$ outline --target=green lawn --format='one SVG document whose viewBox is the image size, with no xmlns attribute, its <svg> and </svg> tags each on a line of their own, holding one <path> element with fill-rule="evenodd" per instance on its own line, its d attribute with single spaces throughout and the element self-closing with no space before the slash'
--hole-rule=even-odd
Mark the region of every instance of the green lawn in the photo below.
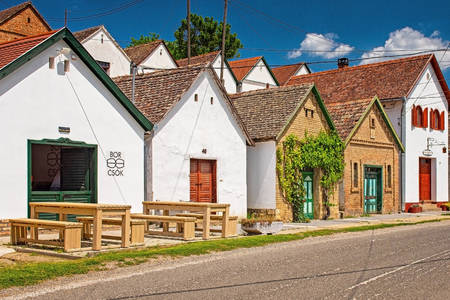
<svg viewBox="0 0 450 300">
<path fill-rule="evenodd" d="M 181 244 L 167 247 L 152 247 L 139 250 L 135 250 L 103 253 L 93 257 L 70 261 L 47 263 L 25 263 L 12 266 L 0 267 L 0 289 L 16 286 L 23 286 L 35 284 L 42 281 L 57 278 L 55 277 L 86 273 L 91 271 L 100 270 L 104 267 L 106 263 L 115 262 L 120 266 L 132 265 L 142 263 L 149 259 L 164 256 L 177 257 L 206 254 L 212 252 L 227 251 L 239 248 L 246 248 L 262 246 L 274 243 L 285 242 L 304 239 L 309 237 L 324 236 L 340 233 L 363 231 L 402 226 L 407 226 L 432 222 L 438 222 L 441 220 L 437 219 L 435 220 L 423 221 L 410 223 L 379 224 L 337 229 L 327 229 L 291 234 L 272 235 L 262 236 L 253 236 L 238 238 L 204 241 Z"/>
</svg>

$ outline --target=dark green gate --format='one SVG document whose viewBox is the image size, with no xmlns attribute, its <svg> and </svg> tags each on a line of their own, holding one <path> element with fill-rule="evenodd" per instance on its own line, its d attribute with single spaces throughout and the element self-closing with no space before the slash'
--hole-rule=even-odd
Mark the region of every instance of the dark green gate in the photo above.
<svg viewBox="0 0 450 300">
<path fill-rule="evenodd" d="M 382 210 L 382 167 L 376 166 L 365 166 L 364 171 L 364 213 L 380 213 Z"/>
<path fill-rule="evenodd" d="M 313 219 L 314 217 L 313 193 L 313 172 L 302 172 L 303 179 L 305 191 L 304 213 L 305 218 Z"/>
<path fill-rule="evenodd" d="M 64 202 L 93 203 L 97 203 L 97 145 L 89 145 L 82 142 L 75 142 L 68 139 L 28 141 L 28 202 Z M 49 219 L 56 219 L 59 217 L 55 214 L 40 214 L 40 218 Z M 69 220 L 73 220 L 75 216 L 68 216 Z"/>
</svg>

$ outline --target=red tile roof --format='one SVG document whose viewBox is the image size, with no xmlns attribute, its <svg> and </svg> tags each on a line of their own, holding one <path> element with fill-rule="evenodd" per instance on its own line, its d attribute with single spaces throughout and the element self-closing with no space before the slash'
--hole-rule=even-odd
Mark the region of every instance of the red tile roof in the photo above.
<svg viewBox="0 0 450 300">
<path fill-rule="evenodd" d="M 245 77 L 250 71 L 262 58 L 262 56 L 258 56 L 258 57 L 243 59 L 231 61 L 228 62 L 235 76 L 238 81 L 242 81 Z"/>
<path fill-rule="evenodd" d="M 327 110 L 328 110 L 335 125 L 337 131 L 341 139 L 345 141 L 366 110 L 373 99 L 373 97 L 371 98 L 356 100 L 350 100 L 338 102 L 328 103 L 326 104 Z"/>
<path fill-rule="evenodd" d="M 130 47 L 124 49 L 125 52 L 133 62 L 137 65 L 141 64 L 163 41 L 161 40 L 155 40 L 155 41 Z"/>
<path fill-rule="evenodd" d="M 262 141 L 274 139 L 278 136 L 287 124 L 302 102 L 312 89 L 312 85 L 300 85 L 288 87 L 280 87 L 269 89 L 263 89 L 246 92 L 230 95 L 237 110 L 239 115 L 243 121 L 252 139 L 256 141 Z"/>
<path fill-rule="evenodd" d="M 215 51 L 211 52 L 196 56 L 190 58 L 190 65 L 197 64 L 209 65 L 211 63 L 215 60 L 218 55 L 219 55 L 220 51 Z M 188 58 L 183 58 L 185 59 L 180 59 L 176 61 L 180 68 L 188 65 L 188 62 L 187 64 Z"/>
<path fill-rule="evenodd" d="M 407 97 L 428 63 L 432 64 L 449 102 L 450 96 L 447 85 L 434 55 L 428 54 L 375 63 L 320 72 L 292 77 L 289 81 L 287 85 L 292 85 L 310 83 L 314 83 L 320 92 L 325 103 L 344 101 L 351 99 L 366 99 L 376 95 L 381 99 L 391 99 Z"/>
<path fill-rule="evenodd" d="M 299 64 L 295 64 L 283 66 L 275 68 L 272 68 L 272 71 L 277 79 L 280 85 L 285 85 L 298 70 L 304 65 L 306 64 L 302 63 L 297 63 Z"/>
<path fill-rule="evenodd" d="M 18 39 L 0 44 L 0 69 L 7 65 L 19 57 L 51 36 L 59 30 L 55 30 L 47 33 Z"/>
<path fill-rule="evenodd" d="M 35 12 L 38 17 L 49 30 L 51 30 L 51 28 L 49 25 L 32 4 L 31 1 L 27 1 L 22 3 L 4 10 L 0 11 L 0 24 L 1 24 L 7 21 L 23 10 L 29 7 Z"/>
</svg>

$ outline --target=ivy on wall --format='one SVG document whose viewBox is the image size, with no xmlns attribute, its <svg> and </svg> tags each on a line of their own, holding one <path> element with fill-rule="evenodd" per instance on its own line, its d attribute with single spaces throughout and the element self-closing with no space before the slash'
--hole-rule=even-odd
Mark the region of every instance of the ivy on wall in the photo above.
<svg viewBox="0 0 450 300">
<path fill-rule="evenodd" d="M 316 136 L 306 134 L 301 141 L 296 135 L 291 134 L 283 141 L 282 146 L 277 149 L 277 174 L 284 198 L 292 205 L 294 221 L 298 222 L 302 222 L 306 221 L 303 209 L 303 204 L 305 196 L 305 190 L 303 180 L 302 171 L 308 169 L 321 169 L 320 185 L 322 190 L 322 200 L 327 211 L 328 217 L 330 204 L 328 198 L 333 194 L 336 183 L 342 178 L 344 169 L 344 145 L 335 131 L 327 133 L 322 131 Z"/>
</svg>

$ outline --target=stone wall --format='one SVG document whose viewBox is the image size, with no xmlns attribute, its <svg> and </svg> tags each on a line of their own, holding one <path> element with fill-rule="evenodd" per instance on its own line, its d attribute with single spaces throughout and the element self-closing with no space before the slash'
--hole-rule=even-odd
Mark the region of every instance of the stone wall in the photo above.
<svg viewBox="0 0 450 300">
<path fill-rule="evenodd" d="M 50 31 L 48 27 L 42 21 L 32 8 L 27 8 L 9 20 L 4 23 L 0 25 L 0 43 L 9 41 L 27 36 L 40 34 L 45 33 Z"/>
</svg>

